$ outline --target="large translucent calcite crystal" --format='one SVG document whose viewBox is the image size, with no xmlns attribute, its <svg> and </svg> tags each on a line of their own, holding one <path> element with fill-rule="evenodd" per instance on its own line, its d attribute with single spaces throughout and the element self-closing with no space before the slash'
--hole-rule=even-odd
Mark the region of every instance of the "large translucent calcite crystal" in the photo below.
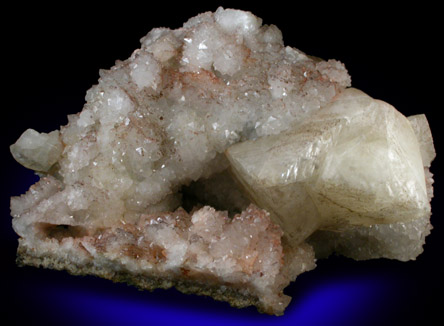
<svg viewBox="0 0 444 326">
<path fill-rule="evenodd" d="M 413 260 L 422 253 L 426 235 L 430 234 L 432 227 L 430 220 L 431 211 L 429 204 L 433 196 L 433 177 L 429 170 L 431 163 L 435 156 L 435 151 L 432 137 L 426 117 L 422 114 L 407 117 L 418 141 L 424 171 L 426 194 L 418 188 L 418 198 L 423 198 L 417 202 L 417 207 L 412 207 L 411 215 L 397 222 L 384 224 L 374 223 L 369 226 L 361 225 L 356 225 L 345 228 L 340 232 L 321 230 L 316 231 L 307 241 L 314 246 L 318 258 L 326 257 L 334 252 L 359 260 L 384 257 L 404 261 Z M 406 184 L 415 174 L 403 175 L 404 187 L 414 187 L 414 183 Z M 415 197 L 403 196 L 404 199 L 414 205 Z M 418 211 L 418 205 L 427 204 L 422 214 Z M 427 195 L 427 202 L 424 202 L 424 195 Z M 409 152 L 410 156 L 418 153 Z M 409 162 L 407 157 L 403 164 Z M 420 174 L 420 170 L 415 171 Z"/>
<path fill-rule="evenodd" d="M 326 61 L 308 56 L 296 49 L 284 45 L 280 30 L 275 25 L 262 25 L 261 19 L 248 12 L 221 8 L 189 19 L 180 29 L 156 28 L 141 39 L 141 46 L 126 61 L 119 61 L 109 70 L 101 70 L 99 82 L 86 93 L 86 104 L 80 113 L 68 116 L 68 124 L 46 135 L 28 128 L 10 149 L 18 163 L 36 171 L 41 178 L 26 194 L 11 199 L 12 226 L 19 236 L 18 263 L 66 270 L 75 274 L 93 274 L 116 281 L 128 282 L 144 289 L 176 287 L 182 292 L 209 295 L 238 307 L 254 305 L 262 312 L 281 315 L 291 299 L 282 291 L 299 274 L 315 267 L 315 249 L 327 255 L 334 251 L 349 255 L 342 247 L 356 244 L 361 233 L 374 238 L 379 251 L 359 258 L 385 257 L 385 234 L 401 241 L 414 242 L 416 255 L 429 229 L 431 177 L 427 169 L 434 154 L 430 133 L 424 116 L 413 117 L 409 122 L 388 105 L 376 102 L 357 90 L 350 89 L 350 78 L 343 64 L 335 60 Z M 271 157 L 261 149 L 249 151 L 258 143 L 272 148 L 272 138 L 283 143 Z M 412 240 L 406 233 L 409 228 L 421 229 L 420 240 Z M 302 181 L 315 174 L 323 176 L 308 187 Z M 396 239 L 388 244 L 398 259 Z M 250 151 L 256 156 L 243 161 Z M 394 161 L 386 167 L 387 155 Z M 296 168 L 285 170 L 289 164 Z"/>
<path fill-rule="evenodd" d="M 431 197 L 430 184 L 426 186 L 426 179 L 429 175 L 428 168 L 434 156 L 433 143 L 425 116 L 414 116 L 409 120 L 387 103 L 373 99 L 359 90 L 348 88 L 336 97 L 326 106 L 288 131 L 233 145 L 227 152 L 233 171 L 256 204 L 269 210 L 276 222 L 281 225 L 293 243 L 299 243 L 318 230 L 338 231 L 313 238 L 318 248 L 333 242 L 330 246 L 341 248 L 349 256 L 362 259 L 383 256 L 402 259 L 416 257 L 430 229 L 429 219 L 431 214 L 430 201 Z M 359 241 L 349 240 L 352 235 L 366 239 L 358 246 Z M 374 244 L 366 244 L 369 238 L 373 239 Z M 408 246 L 409 239 L 414 245 Z"/>
</svg>

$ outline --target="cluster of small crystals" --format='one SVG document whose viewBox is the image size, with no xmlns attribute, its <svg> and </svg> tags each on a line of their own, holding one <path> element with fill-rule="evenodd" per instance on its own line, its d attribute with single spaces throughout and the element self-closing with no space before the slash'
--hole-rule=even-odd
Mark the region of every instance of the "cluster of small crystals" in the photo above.
<svg viewBox="0 0 444 326">
<path fill-rule="evenodd" d="M 21 247 L 38 249 L 40 255 L 52 257 L 62 257 L 67 262 L 83 265 L 91 264 L 112 266 L 111 270 L 124 270 L 135 275 L 146 273 L 151 277 L 160 277 L 166 280 L 186 279 L 209 284 L 216 282 L 215 286 L 222 284 L 235 286 L 241 294 L 259 298 L 263 309 L 270 313 L 281 314 L 291 299 L 282 293 L 283 288 L 299 274 L 314 267 L 314 253 L 311 247 L 306 245 L 291 249 L 294 259 L 284 267 L 284 254 L 281 242 L 282 231 L 278 226 L 272 223 L 267 212 L 251 205 L 241 213 L 229 218 L 227 212 L 221 212 L 206 206 L 189 214 L 181 208 L 176 211 L 153 214 L 142 214 L 136 223 L 122 223 L 109 228 L 90 229 L 66 226 L 57 232 L 57 225 L 40 215 L 37 223 L 32 224 L 32 237 L 20 238 Z M 57 204 L 48 200 L 54 193 L 61 194 L 61 183 L 52 177 L 44 177 L 20 198 L 15 198 L 12 202 L 12 212 L 30 219 L 29 207 L 55 214 L 59 208 Z M 56 222 L 63 224 L 62 219 Z"/>
<path fill-rule="evenodd" d="M 284 255 L 281 243 L 282 230 L 271 222 L 268 213 L 251 205 L 242 213 L 229 218 L 226 212 L 217 211 L 213 208 L 206 206 L 189 215 L 182 208 L 174 212 L 143 215 L 136 225 L 130 224 L 110 229 L 99 235 L 94 244 L 99 252 L 112 259 L 119 259 L 124 255 L 126 268 L 137 273 L 144 269 L 151 269 L 155 266 L 155 271 L 165 278 L 165 272 L 170 272 L 186 279 L 193 279 L 202 282 L 216 278 L 218 283 L 231 284 L 237 286 L 241 294 L 258 296 L 263 305 L 273 313 L 282 312 L 291 299 L 281 293 L 283 288 L 299 274 L 314 267 L 313 250 L 308 246 L 298 248 L 298 264 L 288 264 L 292 267 L 283 274 Z"/>
<path fill-rule="evenodd" d="M 147 256 L 148 262 L 157 264 L 157 270 L 162 271 L 191 268 L 185 274 L 211 271 L 211 273 L 229 282 L 236 282 L 240 279 L 248 279 L 253 275 L 259 277 L 260 273 L 265 274 L 256 282 L 265 284 L 276 277 L 282 265 L 283 254 L 280 240 L 282 233 L 279 227 L 272 224 L 266 212 L 255 207 L 251 206 L 230 220 L 225 212 L 217 211 L 209 206 L 205 206 L 190 215 L 182 209 L 172 212 L 143 215 L 137 224 L 127 224 L 109 230 L 98 237 L 97 244 L 103 252 L 118 255 L 126 251 L 130 252 L 134 249 L 134 256 L 140 260 Z"/>
<path fill-rule="evenodd" d="M 63 182 L 68 204 L 60 202 L 59 219 L 72 219 L 69 224 L 83 224 L 110 225 L 120 220 L 129 221 L 136 220 L 141 213 L 174 210 L 181 205 L 180 187 L 200 178 L 209 176 L 226 168 L 227 164 L 221 155 L 229 145 L 243 140 L 281 132 L 330 101 L 336 94 L 350 84 L 350 78 L 342 64 L 334 60 L 325 61 L 313 60 L 298 50 L 284 46 L 281 33 L 276 26 L 261 25 L 261 20 L 248 12 L 220 8 L 214 13 L 205 13 L 192 18 L 179 29 L 156 28 L 141 40 L 141 48 L 135 51 L 127 61 L 119 62 L 109 70 L 101 70 L 99 82 L 86 93 L 86 104 L 81 113 L 68 116 L 69 123 L 56 133 L 47 135 L 28 130 L 11 149 L 15 158 L 25 166 L 54 175 Z M 37 144 L 33 139 L 41 139 Z"/>
<path fill-rule="evenodd" d="M 401 222 L 389 224 L 377 224 L 367 227 L 353 227 L 341 232 L 325 231 L 321 230 L 316 232 L 307 240 L 309 244 L 313 246 L 317 258 L 326 258 L 334 253 L 358 260 L 365 260 L 385 257 L 402 261 L 415 260 L 417 256 L 423 252 L 423 246 L 425 242 L 425 238 L 429 235 L 432 228 L 428 216 L 425 216 L 409 222 Z"/>
</svg>

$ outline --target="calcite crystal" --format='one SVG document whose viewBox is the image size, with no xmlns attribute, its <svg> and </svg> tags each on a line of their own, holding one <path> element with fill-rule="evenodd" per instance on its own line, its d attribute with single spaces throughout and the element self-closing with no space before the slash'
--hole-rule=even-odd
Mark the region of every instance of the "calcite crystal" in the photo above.
<svg viewBox="0 0 444 326">
<path fill-rule="evenodd" d="M 182 292 L 209 295 L 238 307 L 254 305 L 262 312 L 281 315 L 291 299 L 282 290 L 300 274 L 315 267 L 314 249 L 327 255 L 334 251 L 360 259 L 384 256 L 407 260 L 416 257 L 430 228 L 431 174 L 427 171 L 435 152 L 425 116 L 412 117 L 409 121 L 386 104 L 374 101 L 361 92 L 350 88 L 351 80 L 343 64 L 337 61 L 314 58 L 284 44 L 280 30 L 275 25 L 262 25 L 261 19 L 248 12 L 220 8 L 189 19 L 180 29 L 156 28 L 141 39 L 141 46 L 126 61 L 119 61 L 109 70 L 101 70 L 99 82 L 87 92 L 85 107 L 77 114 L 68 116 L 68 124 L 46 135 L 28 128 L 10 149 L 18 163 L 37 172 L 42 178 L 25 194 L 11 199 L 12 226 L 19 236 L 18 263 L 66 270 L 75 274 L 93 274 L 116 281 L 128 282 L 144 289 L 176 287 Z M 341 248 L 355 246 L 363 238 L 372 238 L 376 244 L 362 257 Z M 397 252 L 397 245 L 406 243 L 415 248 L 407 254 Z M 323 176 L 308 187 L 300 177 L 309 178 L 315 174 Z M 281 142 L 277 150 L 266 153 L 275 141 Z M 388 159 L 392 165 L 380 173 L 380 168 Z M 356 156 L 365 156 L 367 163 L 364 168 Z M 409 235 L 419 230 L 416 238 Z M 256 156 L 245 159 L 250 152 Z M 358 129 L 367 131 L 362 136 Z"/>
<path fill-rule="evenodd" d="M 349 256 L 356 258 L 371 258 L 375 255 L 401 259 L 416 257 L 430 229 L 429 221 L 431 213 L 431 184 L 426 185 L 426 176 L 430 175 L 428 168 L 434 156 L 433 142 L 424 115 L 411 117 L 414 129 L 408 119 L 387 103 L 373 99 L 359 90 L 348 88 L 332 100 L 332 102 L 290 130 L 279 134 L 243 142 L 232 146 L 226 152 L 236 175 L 255 202 L 270 211 L 274 219 L 285 231 L 292 242 L 299 243 L 318 230 L 345 231 L 341 233 L 325 233 L 325 237 L 315 236 L 312 241 L 320 242 L 314 247 L 321 247 L 332 241 L 332 246 L 339 248 Z M 359 238 L 367 239 L 358 246 Z"/>
<path fill-rule="evenodd" d="M 417 196 L 426 196 L 427 200 L 410 197 L 409 204 L 425 204 L 423 213 L 419 213 L 416 207 L 412 207 L 408 215 L 398 222 L 384 224 L 374 223 L 368 226 L 358 225 L 351 226 L 339 232 L 320 230 L 314 233 L 307 241 L 315 248 L 317 257 L 326 257 L 335 252 L 357 260 L 362 260 L 382 257 L 404 261 L 413 260 L 422 253 L 426 235 L 430 234 L 432 227 L 430 223 L 431 208 L 429 204 L 433 196 L 433 176 L 430 171 L 431 163 L 435 156 L 433 141 L 429 126 L 426 118 L 423 114 L 407 117 L 415 134 L 420 151 L 424 173 L 426 192 L 418 190 Z M 412 178 L 414 174 L 404 174 L 397 182 L 404 181 L 404 186 L 413 187 Z M 403 164 L 409 162 L 407 157 Z M 421 173 L 419 168 L 415 173 Z M 410 155 L 419 153 L 409 152 Z M 399 195 L 396 200 L 403 197 Z M 408 196 L 403 198 L 408 201 Z M 404 191 L 404 195 L 409 193 Z"/>
</svg>

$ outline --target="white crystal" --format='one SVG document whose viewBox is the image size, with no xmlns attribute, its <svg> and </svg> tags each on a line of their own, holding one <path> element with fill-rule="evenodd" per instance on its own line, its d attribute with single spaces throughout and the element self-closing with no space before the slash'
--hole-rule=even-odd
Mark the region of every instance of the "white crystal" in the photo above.
<svg viewBox="0 0 444 326">
<path fill-rule="evenodd" d="M 160 81 L 161 66 L 159 65 L 157 61 L 152 54 L 148 53 L 144 53 L 140 54 L 136 51 L 134 54 L 135 58 L 130 65 L 130 75 L 133 81 L 137 86 L 139 90 L 141 90 L 147 87 L 150 87 L 154 90 L 156 90 Z"/>
<path fill-rule="evenodd" d="M 417 139 L 419 143 L 421 151 L 421 155 L 423 162 L 424 168 L 429 168 L 432 162 L 436 155 L 431 132 L 426 116 L 423 114 L 417 114 L 419 115 L 409 116 L 408 118 L 415 133 Z"/>
<path fill-rule="evenodd" d="M 423 252 L 423 246 L 425 243 L 425 238 L 429 235 L 432 228 L 430 221 L 430 212 L 428 212 L 421 217 L 408 221 L 403 221 L 390 224 L 374 224 L 369 227 L 365 226 L 354 226 L 340 232 L 321 230 L 314 233 L 307 241 L 314 246 L 315 251 L 318 258 L 325 258 L 334 253 L 340 254 L 358 260 L 363 260 L 383 257 L 402 261 L 413 260 Z M 435 157 L 435 151 L 432 137 L 426 116 L 421 114 L 408 117 L 420 146 L 421 155 L 423 162 L 428 201 L 430 202 L 433 196 L 433 177 L 429 170 L 431 162 Z"/>
<path fill-rule="evenodd" d="M 224 9 L 220 7 L 217 10 L 214 15 L 215 20 L 220 27 L 226 32 L 232 34 L 238 33 L 242 35 L 250 34 L 255 32 L 261 27 L 262 23 L 262 19 L 255 16 L 251 13 L 233 9 Z"/>
<path fill-rule="evenodd" d="M 58 161 L 63 150 L 62 144 L 60 140 L 60 135 L 58 130 L 48 133 L 39 133 L 32 129 L 27 129 L 20 137 L 15 144 L 11 145 L 10 149 L 13 156 L 18 162 L 27 168 L 42 172 L 46 172 Z"/>
<path fill-rule="evenodd" d="M 358 90 L 351 88 L 344 91 L 329 104 L 289 131 L 234 145 L 227 150 L 227 156 L 235 173 L 256 203 L 270 211 L 276 222 L 280 224 L 290 238 L 296 243 L 304 240 L 318 229 L 339 230 L 352 226 L 369 226 L 377 224 L 392 224 L 398 222 L 408 222 L 430 217 L 431 211 L 427 191 L 420 145 L 409 120 L 385 102 L 375 100 Z M 430 161 L 433 149 L 430 132 L 418 132 L 424 136 L 426 163 Z M 416 118 L 418 129 L 429 129 L 423 118 Z"/>
</svg>

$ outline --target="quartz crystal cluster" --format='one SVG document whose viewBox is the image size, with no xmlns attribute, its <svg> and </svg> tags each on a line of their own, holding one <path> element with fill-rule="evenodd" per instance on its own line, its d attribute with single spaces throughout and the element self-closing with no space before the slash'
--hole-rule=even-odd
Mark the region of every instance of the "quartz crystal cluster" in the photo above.
<svg viewBox="0 0 444 326">
<path fill-rule="evenodd" d="M 423 115 L 406 118 L 389 105 L 352 88 L 350 78 L 343 64 L 337 61 L 314 58 L 284 44 L 280 30 L 275 25 L 262 25 L 261 19 L 248 12 L 221 8 L 189 19 L 180 29 L 156 28 L 141 39 L 141 46 L 126 61 L 119 61 L 109 70 L 100 70 L 100 80 L 87 93 L 85 106 L 80 113 L 68 116 L 68 124 L 48 134 L 29 129 L 11 146 L 12 155 L 22 165 L 35 171 L 42 177 L 26 194 L 10 199 L 14 230 L 19 236 L 18 263 L 66 270 L 75 274 L 92 274 L 147 289 L 175 287 L 184 292 L 209 295 L 238 307 L 254 305 L 262 312 L 281 315 L 291 299 L 282 290 L 299 274 L 315 267 L 315 253 L 320 258 L 335 252 L 358 259 L 385 257 L 407 260 L 417 257 L 431 228 L 429 221 L 432 177 L 428 169 L 434 156 L 433 143 L 427 121 Z"/>
</svg>

